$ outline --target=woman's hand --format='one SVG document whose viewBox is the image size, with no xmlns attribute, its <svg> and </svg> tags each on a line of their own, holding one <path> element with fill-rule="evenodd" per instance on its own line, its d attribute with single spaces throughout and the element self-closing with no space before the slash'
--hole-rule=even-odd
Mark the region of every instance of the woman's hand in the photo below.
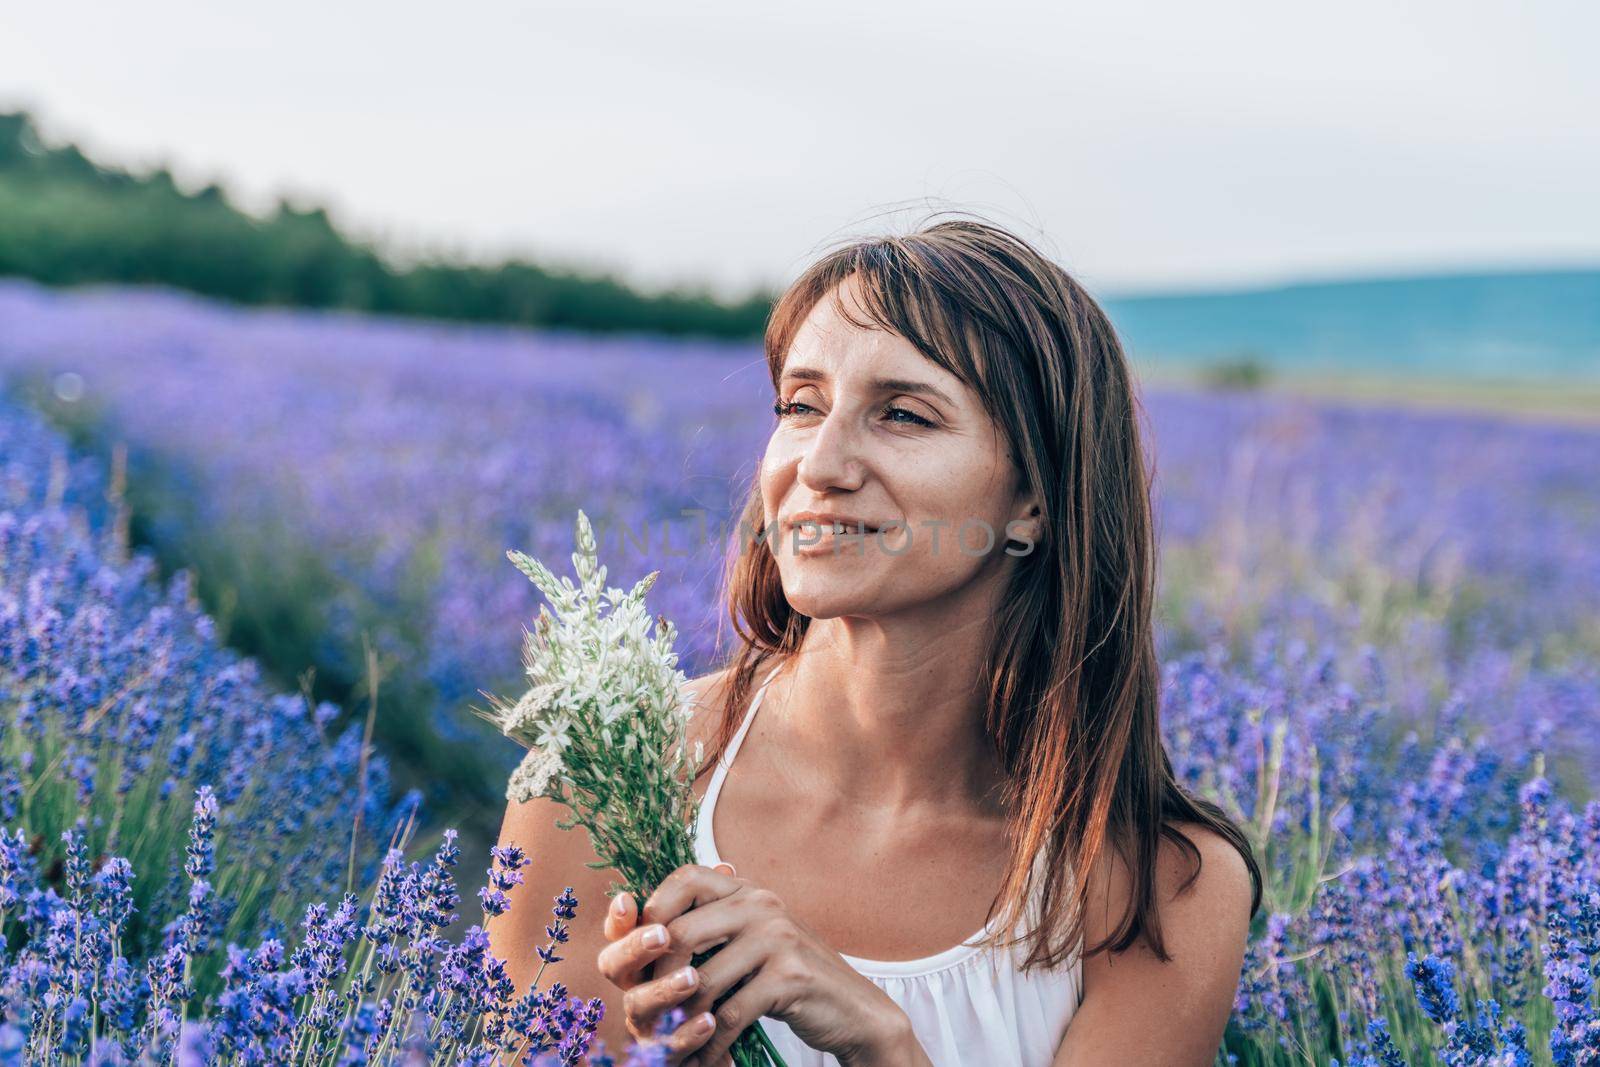
<svg viewBox="0 0 1600 1067">
<path fill-rule="evenodd" d="M 652 930 L 638 928 L 637 908 L 632 894 L 624 891 L 613 898 L 602 927 L 607 943 L 597 958 L 600 973 L 624 992 L 622 1009 L 625 1026 L 636 1041 L 653 1043 L 660 1040 L 669 1051 L 669 1064 L 681 1064 L 710 1039 L 716 1023 L 711 1011 L 691 1012 L 685 1007 L 685 1019 L 674 1032 L 659 1040 L 656 1033 L 661 1017 L 685 1000 L 699 986 L 700 976 L 690 967 L 691 982 L 686 986 L 673 985 L 673 975 L 663 966 L 660 979 L 644 971 L 667 953 L 671 936 L 663 938 L 659 944 L 648 944 L 643 936 Z"/>
<path fill-rule="evenodd" d="M 658 886 L 644 905 L 639 928 L 630 894 L 615 897 L 604 926 L 608 943 L 598 956 L 598 971 L 623 990 L 624 1023 L 637 1040 L 655 1040 L 654 1029 L 660 1017 L 677 1005 L 683 1008 L 687 1020 L 665 1040 L 674 1064 L 715 1067 L 732 1061 L 727 1052 L 743 1030 L 764 1015 L 783 1020 L 809 1047 L 834 1054 L 842 1064 L 863 1063 L 894 1046 L 909 1032 L 909 1019 L 884 991 L 854 970 L 810 928 L 791 914 L 776 894 L 735 875 L 731 866 L 681 865 Z M 688 988 L 673 987 L 672 976 L 696 954 L 721 946 L 693 975 Z M 646 935 L 659 928 L 668 935 L 663 945 L 647 945 Z M 712 1026 L 698 1029 L 710 1012 Z M 720 1005 L 717 1000 L 738 986 Z"/>
</svg>

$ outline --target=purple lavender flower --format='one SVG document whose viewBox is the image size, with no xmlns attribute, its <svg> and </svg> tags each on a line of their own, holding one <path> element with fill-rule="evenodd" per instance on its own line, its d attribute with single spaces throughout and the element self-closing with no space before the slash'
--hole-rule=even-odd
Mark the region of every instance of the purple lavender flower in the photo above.
<svg viewBox="0 0 1600 1067">
<path fill-rule="evenodd" d="M 521 870 L 529 861 L 518 846 L 497 846 L 491 848 L 491 868 L 488 883 L 479 890 L 479 896 L 486 918 L 503 914 L 509 907 L 509 897 L 504 892 L 523 882 Z"/>
<path fill-rule="evenodd" d="M 572 894 L 572 887 L 568 886 L 557 898 L 553 909 L 554 921 L 546 926 L 545 933 L 551 940 L 550 945 L 538 947 L 537 952 L 540 958 L 547 964 L 559 963 L 563 958 L 555 953 L 554 946 L 567 943 L 569 936 L 566 922 L 576 915 L 577 901 Z"/>
<path fill-rule="evenodd" d="M 218 807 L 216 798 L 210 785 L 201 785 L 197 790 L 188 848 L 188 858 L 184 871 L 193 879 L 205 878 L 214 871 L 212 836 L 214 832 Z"/>
</svg>

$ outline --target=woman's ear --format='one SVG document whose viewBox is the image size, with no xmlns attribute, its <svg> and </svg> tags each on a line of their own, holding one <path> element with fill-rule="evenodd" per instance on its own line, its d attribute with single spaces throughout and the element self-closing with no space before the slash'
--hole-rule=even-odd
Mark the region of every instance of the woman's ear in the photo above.
<svg viewBox="0 0 1600 1067">
<path fill-rule="evenodd" d="M 1043 515 L 1042 501 L 1037 493 L 1027 493 L 1020 496 L 1014 508 L 1012 518 L 1006 525 L 1007 537 L 1026 537 L 1037 540 L 1042 531 Z"/>
<path fill-rule="evenodd" d="M 1043 514 L 1042 503 L 1036 494 L 1028 494 L 1021 498 L 1005 528 L 1006 545 L 1017 549 L 1028 550 L 1042 538 L 1043 522 Z"/>
</svg>

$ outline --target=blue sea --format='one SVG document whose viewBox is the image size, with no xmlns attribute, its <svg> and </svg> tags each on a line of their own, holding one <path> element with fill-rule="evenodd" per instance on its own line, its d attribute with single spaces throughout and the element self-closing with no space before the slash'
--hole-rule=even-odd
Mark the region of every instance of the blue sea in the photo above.
<svg viewBox="0 0 1600 1067">
<path fill-rule="evenodd" d="M 1100 297 L 1132 357 L 1147 366 L 1185 368 L 1248 359 L 1271 373 L 1356 373 L 1428 378 L 1600 383 L 1600 269 L 1531 272 L 1462 274 L 1296 284 L 1230 292 Z"/>
</svg>

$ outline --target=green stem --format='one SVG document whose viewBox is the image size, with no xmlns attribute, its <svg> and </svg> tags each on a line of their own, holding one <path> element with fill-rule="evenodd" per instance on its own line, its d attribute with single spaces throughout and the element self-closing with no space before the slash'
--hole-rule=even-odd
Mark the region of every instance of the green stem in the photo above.
<svg viewBox="0 0 1600 1067">
<path fill-rule="evenodd" d="M 764 1029 L 758 1022 L 753 1026 L 752 1030 L 759 1044 L 760 1049 L 766 1054 L 773 1067 L 787 1067 L 783 1058 L 771 1041 Z"/>
</svg>

